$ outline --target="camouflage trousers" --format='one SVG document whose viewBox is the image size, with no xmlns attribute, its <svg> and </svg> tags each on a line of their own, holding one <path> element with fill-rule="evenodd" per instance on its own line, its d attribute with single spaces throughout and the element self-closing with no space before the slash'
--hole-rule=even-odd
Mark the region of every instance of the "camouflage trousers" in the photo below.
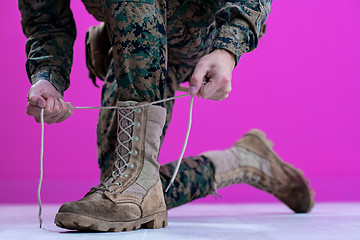
<svg viewBox="0 0 360 240">
<path fill-rule="evenodd" d="M 113 50 L 113 58 L 103 86 L 101 102 L 102 106 L 113 106 L 118 101 L 125 101 L 150 102 L 174 96 L 176 90 L 181 82 L 188 80 L 194 68 L 201 57 L 209 53 L 211 49 L 211 44 L 215 34 L 212 24 L 214 20 L 215 6 L 186 1 L 148 0 L 115 1 L 106 1 L 105 12 L 105 20 Z M 178 174 L 175 180 L 174 187 L 164 194 L 168 209 L 175 207 L 207 195 L 213 191 L 214 177 L 214 170 L 209 160 L 204 157 L 188 157 L 183 160 Z M 115 111 L 100 111 L 97 130 L 98 160 L 101 171 L 102 181 L 108 175 L 114 163 L 114 153 L 116 145 L 117 123 L 117 117 Z M 168 183 L 175 167 L 175 162 L 160 166 L 160 173 L 164 190 Z M 170 101 L 163 105 L 167 110 L 167 120 L 163 132 L 163 138 L 170 122 L 174 101 Z"/>
</svg>

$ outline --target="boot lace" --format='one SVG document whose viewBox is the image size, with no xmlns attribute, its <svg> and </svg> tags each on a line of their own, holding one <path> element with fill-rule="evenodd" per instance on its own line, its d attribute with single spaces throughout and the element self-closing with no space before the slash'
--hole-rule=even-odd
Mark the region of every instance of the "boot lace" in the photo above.
<svg viewBox="0 0 360 240">
<path fill-rule="evenodd" d="M 110 176 L 106 182 L 101 182 L 99 186 L 92 188 L 95 190 L 108 191 L 112 194 L 115 192 L 108 187 L 113 186 L 121 186 L 123 182 L 114 182 L 118 177 L 129 178 L 128 174 L 123 173 L 127 167 L 134 168 L 134 164 L 127 161 L 131 155 L 137 156 L 139 151 L 130 149 L 131 143 L 133 141 L 138 142 L 140 137 L 131 135 L 132 127 L 140 127 L 141 123 L 133 121 L 131 116 L 135 113 L 133 112 L 140 113 L 142 108 L 132 108 L 126 107 L 117 109 L 118 121 L 117 146 L 115 150 L 116 156 L 116 160 L 114 164 L 114 168 Z M 125 134 L 125 138 L 121 139 L 121 134 Z M 122 149 L 126 150 L 124 154 L 121 153 Z M 125 120 L 127 124 L 122 125 Z M 108 180 L 112 177 L 111 181 Z"/>
</svg>

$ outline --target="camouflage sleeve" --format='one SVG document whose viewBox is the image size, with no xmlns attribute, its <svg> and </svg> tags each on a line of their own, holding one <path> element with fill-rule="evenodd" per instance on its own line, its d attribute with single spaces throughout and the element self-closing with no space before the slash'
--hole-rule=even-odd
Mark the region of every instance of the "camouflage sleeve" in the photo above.
<svg viewBox="0 0 360 240">
<path fill-rule="evenodd" d="M 69 86 L 69 77 L 72 65 L 73 51 L 73 46 L 76 36 L 76 28 L 72 13 L 70 9 L 70 0 L 18 0 L 18 4 L 21 15 L 21 22 L 24 34 L 28 38 L 26 44 L 26 53 L 27 55 L 26 68 L 28 76 L 33 85 L 40 80 L 46 80 L 52 83 L 57 90 L 62 94 Z"/>
<path fill-rule="evenodd" d="M 221 7 L 217 12 L 215 16 L 215 21 L 218 32 L 213 44 L 213 49 L 220 48 L 225 49 L 233 53 L 236 57 L 236 64 L 237 64 L 241 55 L 245 53 L 253 50 L 257 47 L 261 25 L 263 25 L 269 14 L 271 7 L 272 0 L 220 0 Z"/>
</svg>

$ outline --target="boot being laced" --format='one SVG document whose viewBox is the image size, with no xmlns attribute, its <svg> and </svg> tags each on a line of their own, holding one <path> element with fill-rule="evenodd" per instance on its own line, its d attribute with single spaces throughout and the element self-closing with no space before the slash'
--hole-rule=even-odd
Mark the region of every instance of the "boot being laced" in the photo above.
<svg viewBox="0 0 360 240">
<path fill-rule="evenodd" d="M 167 226 L 167 212 L 162 189 L 159 173 L 159 165 L 157 161 L 160 145 L 160 139 L 165 122 L 166 112 L 165 108 L 158 106 L 149 105 L 129 101 L 127 102 L 118 102 L 118 118 L 119 116 L 117 137 L 118 145 L 115 150 L 114 155 L 116 159 L 111 174 L 106 181 L 93 188 L 79 201 L 66 203 L 60 208 L 55 220 L 57 226 L 69 229 L 107 231 L 128 231 L 140 228 L 161 228 Z"/>
</svg>

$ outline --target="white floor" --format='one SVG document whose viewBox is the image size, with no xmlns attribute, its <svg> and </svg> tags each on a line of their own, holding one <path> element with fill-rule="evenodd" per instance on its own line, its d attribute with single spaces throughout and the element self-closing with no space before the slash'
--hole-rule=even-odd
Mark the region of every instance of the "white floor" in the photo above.
<svg viewBox="0 0 360 240">
<path fill-rule="evenodd" d="M 37 205 L 0 205 L 0 240 L 41 240 L 64 239 L 79 240 L 98 239 L 105 240 L 109 239 L 134 240 L 154 239 L 159 240 L 172 240 L 231 239 L 249 240 L 253 239 L 264 240 L 294 240 L 298 239 L 307 240 L 360 240 L 360 203 L 318 203 L 310 214 L 293 214 L 284 206 L 280 204 L 264 204 L 212 205 L 196 204 L 184 206 L 169 211 L 169 227 L 159 230 L 138 230 L 130 232 L 114 233 L 84 233 L 57 228 L 52 222 L 59 206 L 55 205 L 44 205 L 43 210 L 43 216 L 44 222 L 43 229 L 39 229 L 37 214 Z"/>
</svg>

